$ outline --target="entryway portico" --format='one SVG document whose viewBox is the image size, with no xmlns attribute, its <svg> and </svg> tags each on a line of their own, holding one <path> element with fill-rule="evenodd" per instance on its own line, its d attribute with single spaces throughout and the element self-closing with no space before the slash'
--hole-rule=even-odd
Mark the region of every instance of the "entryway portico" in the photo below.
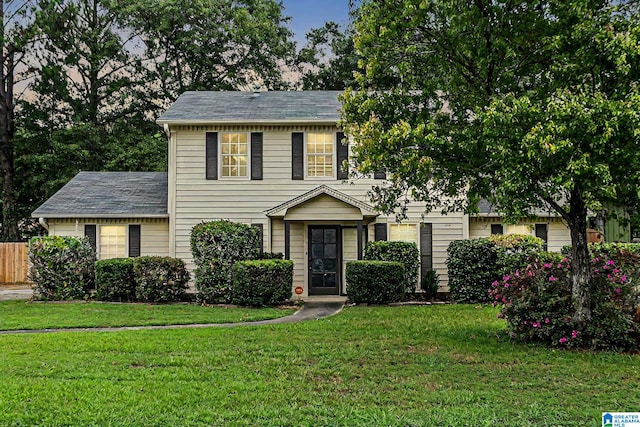
<svg viewBox="0 0 640 427">
<path fill-rule="evenodd" d="M 375 221 L 378 215 L 371 206 L 331 187 L 322 185 L 265 212 L 272 222 L 272 230 L 281 229 L 284 234 L 284 258 L 294 260 L 294 289 L 299 286 L 302 290 L 301 296 L 316 295 L 344 295 L 346 291 L 344 279 L 345 262 L 362 259 L 363 250 L 368 238 L 367 226 Z M 282 221 L 282 227 L 274 227 L 274 223 Z"/>
</svg>

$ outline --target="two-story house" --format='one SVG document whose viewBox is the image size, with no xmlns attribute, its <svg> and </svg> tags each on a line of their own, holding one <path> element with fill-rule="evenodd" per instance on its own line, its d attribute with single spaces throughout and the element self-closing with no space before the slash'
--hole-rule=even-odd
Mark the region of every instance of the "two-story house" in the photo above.
<svg viewBox="0 0 640 427">
<path fill-rule="evenodd" d="M 443 215 L 437 212 L 424 214 L 421 204 L 410 205 L 408 221 L 396 224 L 395 217 L 378 214 L 370 203 L 367 193 L 379 180 L 385 179 L 384 173 L 351 182 L 342 166 L 349 155 L 349 141 L 337 126 L 340 106 L 337 91 L 293 91 L 285 92 L 186 92 L 156 121 L 164 128 L 169 140 L 168 173 L 82 172 L 32 214 L 48 227 L 50 234 L 89 236 L 96 246 L 99 258 L 147 255 L 167 255 L 183 259 L 193 269 L 189 235 L 193 226 L 204 221 L 227 219 L 256 226 L 262 231 L 264 251 L 283 253 L 295 263 L 294 286 L 302 295 L 345 294 L 344 268 L 347 261 L 361 259 L 366 241 L 386 239 L 415 242 L 420 249 L 421 270 L 436 269 L 441 276 L 441 290 L 447 291 L 446 249 L 451 241 L 513 230 L 546 238 L 550 250 L 558 250 L 570 241 L 568 232 L 559 219 L 548 215 L 516 226 L 503 225 L 500 218 L 484 206 L 480 215 L 472 218 L 462 213 Z"/>
</svg>

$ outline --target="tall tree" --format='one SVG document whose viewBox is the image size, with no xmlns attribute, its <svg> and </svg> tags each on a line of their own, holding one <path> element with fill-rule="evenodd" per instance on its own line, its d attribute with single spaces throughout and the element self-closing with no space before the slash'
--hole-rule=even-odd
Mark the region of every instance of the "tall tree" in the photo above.
<svg viewBox="0 0 640 427">
<path fill-rule="evenodd" d="M 303 90 L 342 90 L 355 84 L 354 73 L 364 71 L 358 67 L 358 56 L 353 42 L 354 28 L 351 23 L 344 31 L 336 22 L 327 22 L 323 27 L 312 29 L 306 36 L 306 44 L 298 54 L 298 67 L 301 73 L 300 82 Z"/>
<path fill-rule="evenodd" d="M 21 238 L 18 229 L 18 219 L 15 195 L 15 152 L 14 139 L 16 127 L 15 122 L 16 87 L 24 78 L 22 71 L 25 67 L 25 53 L 32 47 L 32 43 L 37 32 L 34 22 L 37 7 L 28 1 L 20 2 L 3 1 L 0 10 L 0 24 L 2 28 L 2 35 L 0 39 L 0 60 L 2 64 L 0 71 L 0 174 L 2 214 L 0 226 L 0 241 L 17 241 Z"/>
<path fill-rule="evenodd" d="M 143 43 L 148 60 L 147 65 L 152 85 L 148 90 L 157 90 L 156 98 L 165 106 L 186 90 L 237 90 L 259 84 L 272 90 L 283 87 L 282 71 L 286 65 L 291 63 L 294 55 L 294 46 L 281 3 L 275 0 L 195 0 L 187 2 L 179 0 L 123 0 L 118 2 L 123 15 L 128 17 L 130 26 L 136 30 Z"/>
<path fill-rule="evenodd" d="M 366 73 L 358 77 L 359 87 L 344 94 L 344 128 L 357 139 L 354 161 L 359 172 L 369 173 L 385 167 L 390 173 L 389 184 L 375 188 L 372 195 L 384 211 L 402 210 L 408 196 L 424 203 L 427 209 L 476 211 L 479 198 L 486 198 L 510 220 L 533 215 L 540 209 L 555 211 L 570 228 L 573 250 L 573 298 L 576 324 L 582 326 L 591 318 L 588 255 L 586 233 L 588 209 L 600 210 L 603 203 L 613 201 L 637 209 L 640 184 L 640 115 L 640 36 L 638 1 L 576 0 L 569 2 L 552 0 L 526 1 L 423 1 L 388 0 L 364 2 L 357 25 L 356 46 L 363 58 Z M 381 83 L 392 74 L 400 83 L 393 90 L 384 90 Z"/>
<path fill-rule="evenodd" d="M 143 53 L 136 43 L 136 36 L 119 22 L 119 14 L 112 3 L 104 0 L 40 0 L 40 4 L 47 6 L 39 13 L 38 24 L 40 42 L 32 54 L 32 67 L 36 74 L 31 85 L 31 96 L 20 103 L 17 118 L 20 125 L 16 137 L 16 170 L 29 172 L 18 175 L 16 193 L 19 215 L 26 218 L 35 207 L 44 201 L 81 170 L 166 170 L 166 141 L 156 136 L 160 131 L 153 121 L 153 104 L 147 95 L 143 71 Z"/>
</svg>

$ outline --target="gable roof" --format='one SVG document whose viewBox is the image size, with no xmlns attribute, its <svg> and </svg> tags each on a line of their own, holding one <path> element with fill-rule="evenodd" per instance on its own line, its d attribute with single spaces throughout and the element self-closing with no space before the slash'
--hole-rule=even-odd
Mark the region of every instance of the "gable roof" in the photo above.
<svg viewBox="0 0 640 427">
<path fill-rule="evenodd" d="M 81 172 L 32 213 L 32 217 L 59 218 L 92 218 L 99 217 L 117 218 L 148 217 L 163 218 L 168 217 L 167 206 L 168 189 L 166 172 Z"/>
<path fill-rule="evenodd" d="M 315 123 L 335 124 L 339 120 L 341 104 L 338 99 L 340 91 L 268 91 L 264 92 L 200 91 L 189 91 L 182 94 L 157 120 L 157 124 L 213 124 L 236 123 Z"/>
<path fill-rule="evenodd" d="M 265 214 L 270 217 L 286 216 L 287 210 L 301 205 L 310 200 L 325 194 L 330 196 L 344 203 L 359 209 L 364 217 L 376 217 L 379 215 L 371 206 L 352 197 L 326 185 L 321 185 L 308 192 L 301 195 L 266 211 Z"/>
</svg>

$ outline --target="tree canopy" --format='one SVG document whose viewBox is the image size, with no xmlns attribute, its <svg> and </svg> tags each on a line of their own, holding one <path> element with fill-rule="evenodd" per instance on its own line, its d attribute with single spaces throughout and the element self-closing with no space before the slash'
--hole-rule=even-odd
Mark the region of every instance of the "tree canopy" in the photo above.
<svg viewBox="0 0 640 427">
<path fill-rule="evenodd" d="M 588 256 L 586 234 L 588 209 L 599 211 L 603 203 L 613 201 L 636 210 L 640 186 L 640 114 L 640 31 L 637 1 L 494 1 L 387 0 L 363 2 L 356 28 L 355 43 L 366 71 L 358 77 L 358 88 L 344 93 L 344 127 L 358 141 L 354 149 L 354 169 L 365 174 L 385 168 L 391 178 L 371 193 L 378 206 L 386 212 L 401 211 L 409 197 L 425 204 L 426 209 L 476 211 L 479 199 L 488 199 L 498 211 L 511 220 L 536 214 L 541 209 L 554 212 L 563 218 L 571 231 L 573 250 L 573 293 L 577 323 L 590 319 Z M 398 83 L 391 88 L 387 83 L 390 75 Z"/>
</svg>

